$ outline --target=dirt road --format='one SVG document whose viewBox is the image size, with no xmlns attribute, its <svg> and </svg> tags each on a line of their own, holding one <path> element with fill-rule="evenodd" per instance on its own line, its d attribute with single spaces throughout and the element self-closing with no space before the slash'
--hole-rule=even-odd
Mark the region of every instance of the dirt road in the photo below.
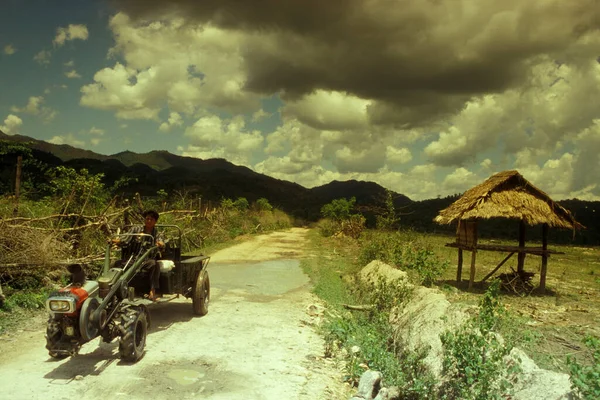
<svg viewBox="0 0 600 400">
<path fill-rule="evenodd" d="M 14 399 L 97 399 L 104 398 L 143 399 L 190 398 L 215 399 L 325 399 L 348 398 L 340 381 L 340 373 L 330 361 L 321 359 L 323 343 L 313 326 L 312 306 L 318 301 L 311 293 L 308 278 L 301 272 L 299 258 L 305 256 L 306 230 L 295 228 L 289 231 L 264 235 L 213 254 L 209 267 L 212 293 L 208 316 L 193 317 L 191 300 L 177 299 L 150 306 L 152 325 L 148 335 L 145 356 L 135 365 L 123 364 L 118 357 L 118 341 L 106 345 L 97 339 L 85 345 L 78 356 L 59 361 L 49 358 L 45 349 L 43 320 L 35 321 L 31 329 L 0 341 L 0 397 Z"/>
</svg>

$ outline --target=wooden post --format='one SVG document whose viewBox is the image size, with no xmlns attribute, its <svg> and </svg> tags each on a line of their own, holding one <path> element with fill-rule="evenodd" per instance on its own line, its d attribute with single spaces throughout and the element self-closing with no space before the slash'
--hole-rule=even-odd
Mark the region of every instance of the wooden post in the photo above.
<svg viewBox="0 0 600 400">
<path fill-rule="evenodd" d="M 472 250 L 471 265 L 470 276 L 469 285 L 468 289 L 471 290 L 474 282 L 476 269 L 475 267 L 477 250 L 475 246 Z"/>
<path fill-rule="evenodd" d="M 22 157 L 20 154 L 17 158 L 16 178 L 15 185 L 15 201 L 14 214 L 16 215 L 18 214 L 19 202 L 20 193 L 21 175 L 22 161 Z"/>
<path fill-rule="evenodd" d="M 456 281 L 457 279 L 457 284 L 459 284 L 461 283 L 461 279 L 463 262 L 463 252 L 462 248 L 459 248 L 458 251 L 458 261 L 457 276 Z"/>
<path fill-rule="evenodd" d="M 125 199 L 125 204 L 126 208 L 125 208 L 123 217 L 124 219 L 124 226 L 128 226 L 130 223 L 130 219 L 129 204 L 129 200 L 127 199 Z"/>
<path fill-rule="evenodd" d="M 526 227 L 525 222 L 522 218 L 520 221 L 519 230 L 519 247 L 524 249 L 525 245 L 525 233 Z M 519 273 L 523 272 L 524 270 L 524 263 L 526 254 L 525 252 L 520 250 L 518 256 L 518 267 L 517 269 Z"/>
<path fill-rule="evenodd" d="M 543 249 L 542 258 L 542 262 L 540 276 L 540 283 L 539 290 L 543 295 L 545 292 L 547 266 L 548 254 L 546 253 L 547 249 L 548 224 L 544 223 L 542 227 L 542 251 Z"/>
</svg>

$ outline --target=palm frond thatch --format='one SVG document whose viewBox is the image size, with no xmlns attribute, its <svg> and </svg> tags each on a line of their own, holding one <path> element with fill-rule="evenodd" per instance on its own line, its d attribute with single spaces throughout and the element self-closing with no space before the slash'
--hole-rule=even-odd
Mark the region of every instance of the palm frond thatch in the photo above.
<svg viewBox="0 0 600 400">
<path fill-rule="evenodd" d="M 495 174 L 482 183 L 468 190 L 456 201 L 445 209 L 441 210 L 434 221 L 440 224 L 448 224 L 460 220 L 500 218 L 505 218 L 523 220 L 529 225 L 546 224 L 550 227 L 554 227 L 570 229 L 580 229 L 585 227 L 577 222 L 568 210 L 556 203 L 545 193 L 533 185 L 514 169 Z"/>
</svg>

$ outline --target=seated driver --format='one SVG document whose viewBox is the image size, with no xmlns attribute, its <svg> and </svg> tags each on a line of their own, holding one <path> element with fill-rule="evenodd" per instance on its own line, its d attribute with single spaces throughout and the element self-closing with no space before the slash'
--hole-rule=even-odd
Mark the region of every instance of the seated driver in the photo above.
<svg viewBox="0 0 600 400">
<path fill-rule="evenodd" d="M 152 246 L 156 245 L 160 248 L 164 248 L 164 234 L 158 231 L 155 226 L 159 218 L 159 214 L 153 210 L 148 210 L 143 213 L 144 219 L 144 225 L 135 225 L 130 229 L 129 234 L 143 233 L 151 235 L 154 239 L 146 236 L 142 237 L 139 244 L 132 241 L 135 236 L 125 236 L 122 241 L 127 243 L 128 250 L 127 254 L 135 254 L 139 252 L 141 246 L 146 243 Z M 160 256 L 160 252 L 148 258 L 143 264 L 140 269 L 150 271 L 151 283 L 151 289 L 148 298 L 154 302 L 158 297 L 156 291 L 159 287 L 160 267 L 156 260 Z M 127 258 L 123 255 L 122 259 Z"/>
</svg>

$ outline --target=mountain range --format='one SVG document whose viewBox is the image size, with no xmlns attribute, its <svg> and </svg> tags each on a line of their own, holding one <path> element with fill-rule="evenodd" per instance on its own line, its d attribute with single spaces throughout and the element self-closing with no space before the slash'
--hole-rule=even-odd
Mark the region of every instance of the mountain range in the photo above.
<svg viewBox="0 0 600 400">
<path fill-rule="evenodd" d="M 132 178 L 138 181 L 125 186 L 124 193 L 131 194 L 136 192 L 143 196 L 154 196 L 160 188 L 170 193 L 178 191 L 210 201 L 219 201 L 223 198 L 235 199 L 239 197 L 244 197 L 251 202 L 263 197 L 268 199 L 271 204 L 296 217 L 308 220 L 318 220 L 321 206 L 335 199 L 355 197 L 357 206 L 367 209 L 383 207 L 386 196 L 386 189 L 376 183 L 352 180 L 342 182 L 334 181 L 322 186 L 309 189 L 297 184 L 258 173 L 246 167 L 235 165 L 223 159 L 201 159 L 176 155 L 163 151 L 153 151 L 141 154 L 126 151 L 111 155 L 104 155 L 65 144 L 58 145 L 20 135 L 6 135 L 0 131 L 0 140 L 26 144 L 35 151 L 35 157 L 50 165 L 64 165 L 77 169 L 86 168 L 91 174 L 103 173 L 106 185 L 111 186 L 122 177 Z M 393 192 L 394 203 L 400 208 L 414 202 L 409 197 Z"/>
<path fill-rule="evenodd" d="M 332 182 L 318 187 L 306 188 L 298 184 L 264 175 L 242 166 L 235 165 L 224 159 L 201 159 L 176 155 L 163 150 L 140 154 L 126 151 L 111 155 L 104 155 L 65 144 L 59 145 L 19 135 L 7 135 L 0 131 L 0 142 L 25 144 L 32 149 L 32 157 L 50 166 L 64 165 L 77 169 L 86 168 L 92 174 L 104 173 L 104 184 L 109 187 L 122 178 L 132 178 L 131 182 L 122 189 L 123 195 L 155 196 L 160 189 L 170 194 L 177 193 L 215 203 L 224 198 L 234 199 L 244 196 L 250 203 L 264 196 L 271 204 L 300 220 L 315 221 L 319 219 L 321 207 L 335 199 L 355 197 L 357 208 L 365 215 L 369 226 L 374 226 L 376 212 L 385 208 L 387 190 L 377 183 L 353 180 Z M 454 233 L 455 226 L 438 226 L 433 220 L 440 210 L 448 206 L 457 199 L 458 195 L 443 198 L 415 201 L 402 194 L 391 192 L 401 225 L 423 232 Z M 573 199 L 560 201 L 587 229 L 573 237 L 571 232 L 551 230 L 549 238 L 559 242 L 600 245 L 600 203 Z M 480 236 L 517 238 L 514 221 L 492 221 L 480 227 Z M 14 177 L 15 162 L 3 156 L 0 162 L 0 196 L 3 192 L 1 182 L 6 182 L 4 192 L 12 192 Z"/>
</svg>

